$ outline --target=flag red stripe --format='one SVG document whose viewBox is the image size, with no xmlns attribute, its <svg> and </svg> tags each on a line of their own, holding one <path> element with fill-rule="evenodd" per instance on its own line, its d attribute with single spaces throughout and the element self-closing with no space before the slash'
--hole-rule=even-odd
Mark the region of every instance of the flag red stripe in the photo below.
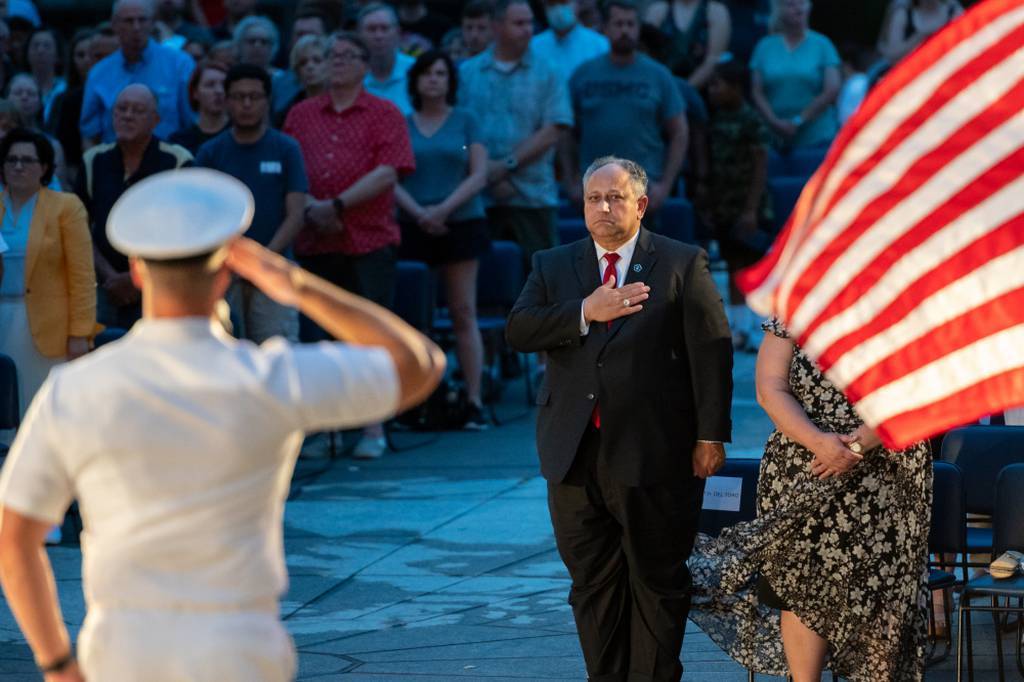
<svg viewBox="0 0 1024 682">
<path fill-rule="evenodd" d="M 1024 292 L 1016 262 L 1024 241 L 1024 217 L 1016 191 L 1024 161 L 1024 129 L 1012 117 L 1024 110 L 1024 78 L 1015 65 L 1024 43 L 1024 0 L 983 0 L 900 62 L 872 92 L 842 131 L 802 193 L 771 253 L 738 276 L 740 284 L 760 311 L 766 307 L 781 318 L 804 347 L 813 334 L 815 352 L 828 343 L 816 361 L 834 374 L 841 359 L 844 377 L 830 377 L 871 420 L 888 447 L 901 446 L 988 413 L 1024 403 L 1024 352 L 1006 352 L 1024 330 Z M 971 214 L 966 234 L 950 226 L 993 198 L 1000 203 Z M 857 241 L 869 234 L 874 247 L 862 257 L 850 250 L 868 246 Z M 931 311 L 948 311 L 957 318 L 936 324 Z M 880 285 L 892 288 L 891 296 L 864 297 Z M 958 98 L 967 104 L 962 110 L 948 109 Z M 998 145 L 991 134 L 999 129 Z M 876 234 L 883 224 L 888 234 Z"/>
<path fill-rule="evenodd" d="M 1024 80 L 1019 80 L 1006 98 L 997 102 L 960 128 L 942 144 L 916 161 L 891 189 L 866 206 L 826 248 L 802 274 L 790 292 L 786 306 L 791 314 L 799 308 L 808 294 L 818 285 L 836 261 L 849 249 L 851 245 L 888 213 L 902 204 L 907 198 L 944 169 L 952 160 L 970 149 L 994 129 L 1019 113 L 1024 105 Z M 992 190 L 976 180 L 965 189 L 974 191 L 962 191 L 955 196 L 957 213 L 961 213 L 991 194 Z M 1002 180 L 1000 186 L 1019 176 L 1020 165 L 1008 173 L 996 174 L 995 181 Z M 844 308 L 854 292 L 853 286 L 846 288 L 847 296 L 840 294 L 837 300 Z M 802 337 L 818 325 L 813 323 L 810 328 L 801 333 Z M 947 223 L 943 222 L 935 227 L 932 233 Z M 956 216 L 947 213 L 947 222 Z M 817 324 L 825 320 L 818 317 Z M 1004 170 L 1006 164 L 998 164 Z"/>
<path fill-rule="evenodd" d="M 799 337 L 803 343 L 826 321 L 850 307 L 905 255 L 995 192 L 1020 177 L 1020 170 L 1024 165 L 1024 149 L 1020 149 L 990 169 L 906 231 L 863 270 L 856 275 Z M 983 238 L 960 254 L 956 254 L 937 267 L 941 272 L 923 276 L 913 283 L 908 283 L 902 294 L 869 324 L 851 331 L 850 335 L 824 351 L 820 360 L 824 366 L 830 367 L 833 360 L 847 351 L 852 345 L 856 345 L 902 318 L 921 301 L 959 277 L 991 259 L 992 255 L 978 250 L 1004 243 L 998 233 L 1015 230 L 1013 224 L 1005 224 L 994 230 L 989 239 Z M 828 258 L 833 262 L 838 255 L 835 251 L 848 246 L 846 241 L 830 244 Z"/>
<path fill-rule="evenodd" d="M 918 441 L 957 426 L 977 421 L 981 417 L 1019 405 L 1021 397 L 1024 393 L 1024 368 L 1014 368 L 1003 373 L 979 382 L 971 387 L 929 405 L 902 413 L 878 425 L 875 429 L 889 447 L 904 448 Z"/>
<path fill-rule="evenodd" d="M 927 42 L 906 59 L 873 89 L 851 120 L 844 126 L 811 183 L 806 188 L 771 252 L 755 265 L 739 273 L 738 282 L 743 290 L 748 293 L 762 285 L 777 265 L 787 242 L 793 237 L 795 215 L 806 212 L 821 179 L 831 174 L 841 157 L 845 147 L 894 95 L 920 75 L 916 63 L 922 70 L 947 52 L 962 39 L 961 33 L 973 32 L 979 26 L 988 23 L 1012 6 L 1012 2 L 1001 0 L 990 0 L 990 4 L 973 8 L 942 33 Z M 948 82 L 967 75 L 983 73 L 993 63 L 999 61 L 996 56 L 1005 58 L 1006 50 L 1014 45 L 1013 41 L 1004 39 L 965 64 Z M 849 174 L 859 179 L 877 163 L 877 154 Z M 846 193 L 844 181 L 830 203 L 830 208 Z M 944 104 L 952 89 L 940 87 L 938 95 L 945 95 Z M 893 135 L 900 135 L 898 142 L 904 139 L 907 131 L 900 127 Z M 956 28 L 960 28 L 952 39 L 947 35 Z M 1018 36 L 1019 28 L 1007 35 Z M 1015 47 L 1019 48 L 1021 44 L 1019 37 Z M 1002 6 L 998 11 L 992 6 Z"/>
<path fill-rule="evenodd" d="M 925 274 L 913 283 L 899 296 L 883 309 L 867 324 L 853 330 L 826 349 L 817 360 L 819 366 L 826 370 L 831 368 L 841 357 L 859 345 L 905 318 L 925 299 L 997 257 L 1018 247 L 1024 240 L 1024 217 L 1017 216 L 967 247 Z"/>
<path fill-rule="evenodd" d="M 964 83 L 974 82 L 1019 50 L 1024 43 L 1024 23 L 988 49 L 967 62 L 956 71 L 927 98 L 916 111 L 906 118 L 874 152 L 846 176 L 820 214 L 825 215 L 830 211 L 879 163 L 922 126 L 936 113 L 962 92 Z M 942 145 L 937 145 L 935 149 L 941 153 Z M 989 109 L 999 106 L 998 102 Z"/>
<path fill-rule="evenodd" d="M 994 299 L 935 328 L 925 336 L 906 347 L 895 352 L 869 369 L 845 387 L 844 391 L 851 400 L 855 402 L 892 382 L 894 378 L 904 376 L 969 345 L 997 333 L 1020 324 L 1019 311 L 1024 308 L 1024 286 Z"/>
</svg>

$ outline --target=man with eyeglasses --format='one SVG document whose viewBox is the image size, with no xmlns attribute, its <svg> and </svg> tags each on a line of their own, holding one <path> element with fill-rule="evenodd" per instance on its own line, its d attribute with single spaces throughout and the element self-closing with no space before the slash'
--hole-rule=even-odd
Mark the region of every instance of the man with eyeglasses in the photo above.
<svg viewBox="0 0 1024 682">
<path fill-rule="evenodd" d="M 255 213 L 247 236 L 273 251 L 291 257 L 293 240 L 302 226 L 308 183 L 300 148 L 294 139 L 268 126 L 271 79 L 265 70 L 253 64 L 237 64 L 230 69 L 225 79 L 227 109 L 231 124 L 228 130 L 204 144 L 197 153 L 196 165 L 215 169 L 235 177 L 251 190 L 255 198 Z M 298 341 L 298 313 L 293 307 L 280 305 L 246 280 L 236 279 L 229 288 L 226 298 L 234 314 L 235 336 L 261 343 L 275 335 L 294 342 Z"/>
<path fill-rule="evenodd" d="M 119 93 L 112 108 L 111 116 L 116 142 L 91 147 L 83 156 L 83 166 L 77 182 L 76 191 L 88 210 L 91 222 L 98 287 L 97 298 L 97 319 L 104 325 L 129 329 L 141 316 L 140 293 L 131 281 L 127 257 L 112 247 L 107 239 L 105 228 L 109 212 L 119 197 L 131 186 L 143 179 L 160 172 L 192 165 L 192 156 L 185 148 L 162 141 L 155 135 L 160 119 L 157 99 L 146 85 L 134 84 L 126 87 Z"/>
<path fill-rule="evenodd" d="M 313 200 L 305 210 L 305 226 L 295 239 L 295 252 L 301 265 L 315 274 L 386 307 L 392 306 L 397 272 L 396 247 L 401 240 L 394 209 L 394 187 L 399 178 L 415 170 L 415 162 L 405 120 L 395 105 L 367 92 L 364 87 L 370 53 L 363 39 L 352 33 L 334 33 L 328 40 L 328 92 L 293 106 L 285 122 L 284 132 L 298 140 L 305 161 Z M 367 427 L 353 455 L 368 459 L 380 457 L 386 447 L 380 424 Z M 303 340 L 318 340 L 325 337 L 323 330 L 303 321 Z"/>
<path fill-rule="evenodd" d="M 89 148 L 101 142 L 110 143 L 116 139 L 111 114 L 116 98 L 126 86 L 137 83 L 144 84 L 155 95 L 159 108 L 159 121 L 155 131 L 157 136 L 164 138 L 179 129 L 189 127 L 194 117 L 189 102 L 188 83 L 195 65 L 192 59 L 187 53 L 159 44 L 152 38 L 154 10 L 151 0 L 119 0 L 113 4 L 112 26 L 120 44 L 118 50 L 95 65 L 90 71 L 86 81 L 80 120 L 83 148 Z"/>
</svg>

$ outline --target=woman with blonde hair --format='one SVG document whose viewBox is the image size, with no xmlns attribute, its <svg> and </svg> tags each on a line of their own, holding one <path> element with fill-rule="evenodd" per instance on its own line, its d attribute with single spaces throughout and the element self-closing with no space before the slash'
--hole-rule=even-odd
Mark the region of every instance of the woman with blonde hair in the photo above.
<svg viewBox="0 0 1024 682">
<path fill-rule="evenodd" d="M 837 50 L 827 37 L 809 28 L 809 17 L 811 6 L 810 0 L 773 0 L 772 26 L 774 33 L 763 38 L 756 44 L 751 61 L 751 94 L 754 104 L 776 136 L 776 146 L 783 149 L 829 145 L 840 127 L 835 102 L 841 86 L 840 60 Z"/>
<path fill-rule="evenodd" d="M 319 95 L 325 90 L 327 71 L 326 53 L 327 43 L 325 38 L 315 35 L 306 35 L 299 39 L 292 48 L 289 61 L 290 70 L 294 73 L 300 88 L 299 92 L 281 109 L 274 113 L 274 121 L 275 127 L 282 127 L 291 108 L 305 99 Z"/>
<path fill-rule="evenodd" d="M 912 51 L 929 37 L 964 12 L 957 0 L 893 0 L 888 9 L 878 41 L 878 51 L 889 63 L 894 64 Z"/>
</svg>

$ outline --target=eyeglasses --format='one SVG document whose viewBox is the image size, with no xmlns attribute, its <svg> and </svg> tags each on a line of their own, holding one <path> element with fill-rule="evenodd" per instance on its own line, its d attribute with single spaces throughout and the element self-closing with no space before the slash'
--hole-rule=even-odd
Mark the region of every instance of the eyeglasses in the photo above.
<svg viewBox="0 0 1024 682">
<path fill-rule="evenodd" d="M 227 99 L 234 102 L 242 103 L 244 102 L 255 103 L 263 101 L 266 97 L 266 93 L 254 92 L 252 93 L 234 93 L 227 95 Z"/>
<path fill-rule="evenodd" d="M 350 63 L 360 61 L 366 61 L 366 57 L 362 52 L 348 51 L 343 52 L 330 52 L 328 56 L 331 61 L 337 63 Z"/>
<path fill-rule="evenodd" d="M 244 39 L 247 44 L 256 45 L 268 46 L 272 45 L 272 40 L 268 37 L 251 36 Z"/>
<path fill-rule="evenodd" d="M 4 161 L 5 165 L 12 167 L 22 166 L 26 167 L 34 164 L 39 163 L 39 159 L 34 157 L 24 156 L 8 156 Z"/>
</svg>

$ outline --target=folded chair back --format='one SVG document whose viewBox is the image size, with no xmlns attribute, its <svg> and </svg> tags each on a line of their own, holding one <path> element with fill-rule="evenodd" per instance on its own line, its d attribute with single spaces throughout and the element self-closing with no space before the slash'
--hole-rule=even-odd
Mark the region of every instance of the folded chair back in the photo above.
<svg viewBox="0 0 1024 682">
<path fill-rule="evenodd" d="M 995 495 L 995 511 L 993 517 L 993 539 L 994 555 L 998 556 L 1008 550 L 1024 552 L 1024 464 L 1019 463 L 1007 466 L 999 473 Z"/>
</svg>

